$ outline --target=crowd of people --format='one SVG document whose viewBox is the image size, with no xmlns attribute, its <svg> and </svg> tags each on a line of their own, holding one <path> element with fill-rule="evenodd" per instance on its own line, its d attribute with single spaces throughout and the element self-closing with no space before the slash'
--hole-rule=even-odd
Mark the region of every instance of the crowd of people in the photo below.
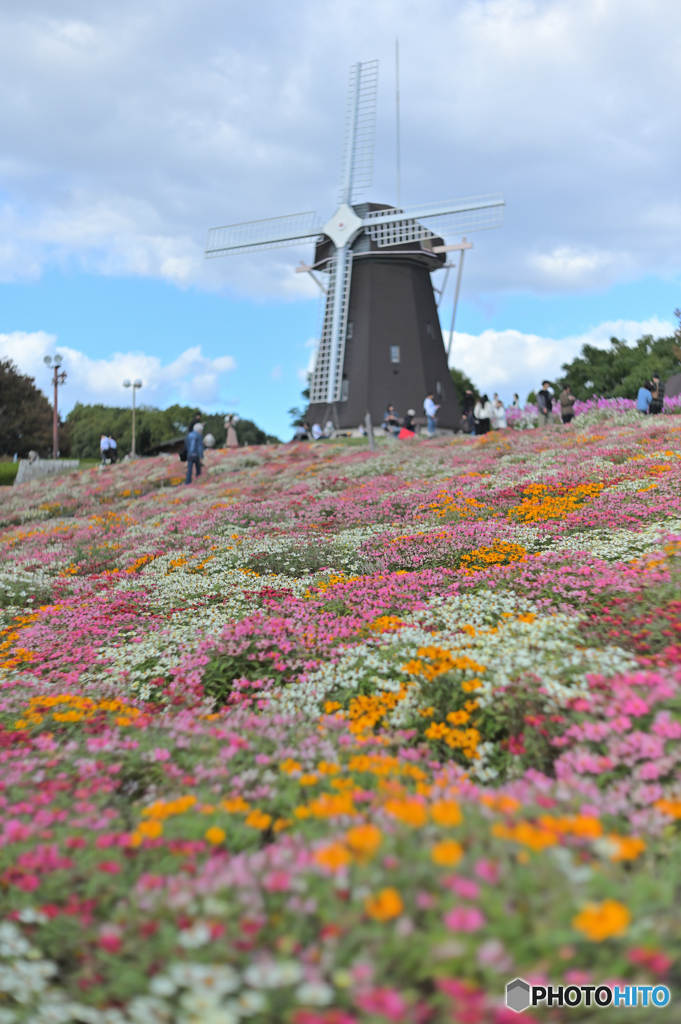
<svg viewBox="0 0 681 1024">
<path fill-rule="evenodd" d="M 656 371 L 653 375 L 651 380 L 644 383 L 639 389 L 637 397 L 637 410 L 644 415 L 656 415 L 662 413 L 664 404 L 665 386 L 661 380 L 659 375 Z"/>
</svg>

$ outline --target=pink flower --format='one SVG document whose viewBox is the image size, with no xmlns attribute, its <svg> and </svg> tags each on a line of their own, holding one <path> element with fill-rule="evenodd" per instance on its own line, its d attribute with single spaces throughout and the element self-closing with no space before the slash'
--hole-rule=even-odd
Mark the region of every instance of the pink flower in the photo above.
<svg viewBox="0 0 681 1024">
<path fill-rule="evenodd" d="M 443 885 L 464 899 L 476 899 L 480 893 L 480 887 L 475 881 L 461 876 L 454 875 L 443 878 Z"/>
<path fill-rule="evenodd" d="M 152 756 L 153 760 L 158 761 L 167 761 L 171 759 L 171 754 L 167 749 L 163 748 L 155 748 L 152 752 Z"/>
<path fill-rule="evenodd" d="M 289 873 L 282 870 L 270 872 L 264 879 L 263 886 L 268 892 L 281 892 L 288 891 L 291 885 L 291 877 Z"/>
<path fill-rule="evenodd" d="M 99 946 L 108 953 L 115 954 L 119 952 L 122 946 L 121 937 L 121 930 L 117 927 L 113 925 L 105 925 L 100 928 Z"/>
<path fill-rule="evenodd" d="M 118 861 L 111 860 L 100 862 L 97 866 L 98 870 L 110 874 L 118 874 L 121 870 L 121 866 Z"/>
<path fill-rule="evenodd" d="M 469 932 L 473 932 L 478 930 L 485 925 L 485 917 L 477 907 L 455 907 L 444 916 L 444 922 L 447 927 L 454 931 Z"/>
<path fill-rule="evenodd" d="M 499 873 L 498 866 L 492 861 L 484 859 L 480 859 L 476 863 L 474 867 L 475 874 L 484 881 L 493 884 L 497 882 L 499 877 Z"/>
<path fill-rule="evenodd" d="M 407 1009 L 407 1005 L 398 991 L 393 989 L 375 989 L 356 995 L 356 1002 L 359 1008 L 368 1014 L 379 1014 L 391 1021 L 398 1022 L 403 1020 Z"/>
</svg>

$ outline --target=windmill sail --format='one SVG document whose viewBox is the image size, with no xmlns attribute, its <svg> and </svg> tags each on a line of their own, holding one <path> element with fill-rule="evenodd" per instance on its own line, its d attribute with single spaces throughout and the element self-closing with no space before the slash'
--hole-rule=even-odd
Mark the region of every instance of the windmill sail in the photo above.
<svg viewBox="0 0 681 1024">
<path fill-rule="evenodd" d="M 406 209 L 381 210 L 368 213 L 364 221 L 365 229 L 371 238 L 380 247 L 412 242 L 447 234 L 459 234 L 502 226 L 504 202 L 502 195 L 495 194 L 450 202 L 434 203 Z"/>
<path fill-rule="evenodd" d="M 379 61 L 369 61 L 351 66 L 348 96 L 339 192 L 339 202 L 352 205 L 361 193 L 372 185 L 376 110 Z"/>
<path fill-rule="evenodd" d="M 285 247 L 315 240 L 321 234 L 322 222 L 314 211 L 280 217 L 240 223 L 211 229 L 209 233 L 205 253 L 206 257 L 212 257 Z"/>
<path fill-rule="evenodd" d="M 310 386 L 310 403 L 326 403 L 331 404 L 340 400 L 342 384 L 342 371 L 345 349 L 345 341 L 347 330 L 347 317 L 350 288 L 352 260 L 352 250 L 340 250 L 345 259 L 336 257 L 329 261 L 329 273 L 328 296 L 326 301 L 315 367 Z"/>
</svg>

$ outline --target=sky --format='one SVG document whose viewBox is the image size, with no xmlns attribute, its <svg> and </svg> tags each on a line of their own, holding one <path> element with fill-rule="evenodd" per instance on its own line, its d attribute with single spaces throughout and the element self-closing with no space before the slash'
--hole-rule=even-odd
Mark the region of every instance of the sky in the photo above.
<svg viewBox="0 0 681 1024">
<path fill-rule="evenodd" d="M 123 378 L 143 379 L 139 401 L 162 407 L 178 400 L 211 411 L 232 409 L 283 438 L 290 436 L 288 409 L 297 404 L 313 356 L 320 306 L 314 282 L 293 268 L 312 254 L 308 246 L 206 260 L 202 252 L 211 226 L 313 210 L 325 220 L 335 211 L 349 65 L 359 60 L 380 60 L 373 185 L 362 198 L 392 204 L 396 199 L 394 38 L 400 39 L 402 201 L 406 206 L 501 191 L 507 203 L 502 228 L 470 234 L 451 357 L 484 390 L 524 396 L 589 343 L 605 346 L 612 335 L 633 341 L 642 334 L 668 335 L 681 302 L 681 61 L 681 7 L 676 0 L 344 0 L 340 3 L 204 0 L 2 0 L 0 24 L 0 358 L 8 357 L 47 390 L 46 354 L 62 353 L 68 377 L 59 403 L 63 414 L 77 402 L 127 405 Z M 451 274 L 440 317 L 448 341 L 455 274 Z"/>
</svg>

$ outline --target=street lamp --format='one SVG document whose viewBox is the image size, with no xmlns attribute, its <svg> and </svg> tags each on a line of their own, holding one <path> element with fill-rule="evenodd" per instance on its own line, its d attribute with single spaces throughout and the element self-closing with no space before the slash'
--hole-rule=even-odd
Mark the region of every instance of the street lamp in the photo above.
<svg viewBox="0 0 681 1024">
<path fill-rule="evenodd" d="M 67 376 L 65 371 L 60 372 L 59 368 L 63 360 L 62 355 L 56 354 L 53 358 L 47 354 L 44 358 L 44 363 L 53 370 L 54 399 L 53 406 L 53 460 L 57 460 L 58 450 L 58 386 L 64 384 Z"/>
<path fill-rule="evenodd" d="M 124 387 L 128 388 L 132 386 L 132 433 L 131 456 L 132 458 L 136 458 L 135 425 L 135 413 L 136 409 L 135 404 L 135 393 L 137 389 L 142 387 L 142 381 L 136 378 L 131 384 L 130 380 L 124 380 L 123 385 Z"/>
</svg>

